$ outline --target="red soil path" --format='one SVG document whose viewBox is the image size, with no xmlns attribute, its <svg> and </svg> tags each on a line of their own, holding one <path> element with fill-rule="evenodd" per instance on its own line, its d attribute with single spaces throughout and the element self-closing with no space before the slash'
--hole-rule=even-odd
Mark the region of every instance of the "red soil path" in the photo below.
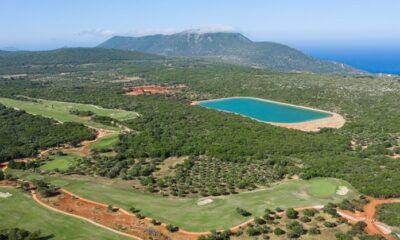
<svg viewBox="0 0 400 240">
<path fill-rule="evenodd" d="M 181 89 L 185 87 L 184 85 L 166 86 L 150 85 L 146 85 L 144 86 L 140 86 L 132 87 L 130 91 L 124 94 L 127 95 L 134 96 L 146 94 L 152 94 L 167 93 L 179 91 Z"/>
<path fill-rule="evenodd" d="M 396 240 L 392 236 L 385 234 L 377 225 L 376 214 L 376 207 L 382 204 L 391 203 L 400 203 L 400 199 L 381 199 L 369 198 L 369 203 L 363 207 L 364 212 L 357 212 L 355 213 L 350 211 L 340 210 L 338 212 L 341 216 L 349 221 L 349 222 L 354 224 L 358 221 L 364 221 L 367 225 L 366 230 L 369 235 L 379 235 L 383 236 L 386 240 Z"/>
<path fill-rule="evenodd" d="M 109 210 L 107 205 L 95 202 L 87 199 L 81 198 L 65 190 L 61 190 L 61 194 L 55 197 L 47 198 L 42 198 L 34 191 L 31 192 L 34 200 L 43 206 L 52 210 L 85 220 L 96 225 L 120 234 L 138 239 L 157 239 L 162 240 L 173 239 L 182 240 L 187 239 L 189 240 L 197 238 L 204 233 L 190 233 L 183 231 L 179 231 L 172 233 L 167 230 L 165 224 L 155 225 L 152 224 L 150 218 L 141 219 L 122 209 L 116 208 L 112 211 Z"/>
</svg>

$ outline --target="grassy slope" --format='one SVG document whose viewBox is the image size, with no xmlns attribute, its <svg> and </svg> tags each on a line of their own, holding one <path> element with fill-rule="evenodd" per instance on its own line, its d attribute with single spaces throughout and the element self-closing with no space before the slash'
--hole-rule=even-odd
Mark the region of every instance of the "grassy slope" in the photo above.
<svg viewBox="0 0 400 240">
<path fill-rule="evenodd" d="M 347 183 L 343 181 L 335 179 L 314 179 L 310 181 L 298 180 L 289 181 L 272 187 L 268 189 L 214 198 L 214 202 L 210 204 L 202 206 L 197 205 L 198 198 L 186 198 L 164 197 L 150 194 L 135 192 L 126 186 L 123 187 L 118 185 L 102 184 L 94 182 L 73 180 L 69 177 L 45 177 L 54 184 L 69 190 L 78 195 L 96 201 L 121 207 L 127 209 L 134 207 L 141 209 L 142 214 L 166 223 L 170 223 L 178 226 L 185 230 L 192 231 L 205 231 L 213 229 L 224 229 L 241 223 L 248 219 L 243 217 L 236 213 L 236 207 L 241 207 L 252 212 L 254 216 L 261 216 L 264 212 L 265 208 L 275 209 L 277 207 L 285 208 L 292 207 L 301 207 L 324 204 L 331 202 L 337 202 L 343 199 L 344 197 L 336 195 L 334 190 L 330 196 L 320 197 L 310 194 L 309 189 L 313 184 L 320 184 L 320 182 L 329 182 L 335 186 L 335 191 L 338 186 L 346 186 L 353 191 L 345 197 L 354 197 L 356 194 L 351 186 Z M 40 176 L 26 173 L 22 177 L 29 178 L 35 178 Z M 14 174 L 22 173 L 14 170 Z"/>
<path fill-rule="evenodd" d="M 118 133 L 114 133 L 116 134 L 111 134 L 100 139 L 90 145 L 90 148 L 93 150 L 100 150 L 112 148 L 117 142 L 118 144 Z"/>
<path fill-rule="evenodd" d="M 94 239 L 109 240 L 115 240 L 130 239 L 100 228 L 82 220 L 77 219 L 57 213 L 48 210 L 34 202 L 31 197 L 15 189 L 0 188 L 0 191 L 5 192 L 9 192 L 14 195 L 6 199 L 0 199 L 0 210 L 1 228 L 8 228 L 17 227 L 26 229 L 30 231 L 41 230 L 44 235 L 54 234 L 56 236 L 52 240 L 68 240 L 72 239 L 77 240 L 90 240 Z"/>
<path fill-rule="evenodd" d="M 78 122 L 91 127 L 104 129 L 109 130 L 118 130 L 118 127 L 109 126 L 85 119 L 70 113 L 69 111 L 73 109 L 84 111 L 91 111 L 100 116 L 106 116 L 122 121 L 134 118 L 137 116 L 137 113 L 133 112 L 115 109 L 105 109 L 94 105 L 86 104 L 82 104 L 63 102 L 43 100 L 39 100 L 39 102 L 23 101 L 5 98 L 0 98 L 0 103 L 6 106 L 10 107 L 14 107 L 32 114 L 39 115 L 46 117 L 52 118 L 58 121 L 63 122 Z"/>
<path fill-rule="evenodd" d="M 49 161 L 44 165 L 43 165 L 39 168 L 42 170 L 53 170 L 57 168 L 60 170 L 67 170 L 71 163 L 72 163 L 78 158 L 80 158 L 80 156 L 73 154 L 68 154 L 70 155 L 60 156 L 56 156 L 55 155 L 54 160 Z"/>
</svg>

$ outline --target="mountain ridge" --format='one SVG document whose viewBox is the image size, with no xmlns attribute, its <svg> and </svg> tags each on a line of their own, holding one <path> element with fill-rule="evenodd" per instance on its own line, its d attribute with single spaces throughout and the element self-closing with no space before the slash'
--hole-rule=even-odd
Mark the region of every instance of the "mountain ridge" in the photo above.
<svg viewBox="0 0 400 240">
<path fill-rule="evenodd" d="M 232 32 L 220 32 L 198 33 L 195 31 L 186 31 L 169 35 L 158 34 L 140 37 L 115 36 L 98 45 L 97 48 L 106 48 L 126 50 L 134 50 L 142 52 L 166 56 L 183 57 L 197 57 L 230 63 L 261 68 L 267 68 L 273 70 L 287 72 L 302 72 L 315 73 L 338 74 L 360 74 L 364 72 L 341 63 L 319 60 L 283 44 L 268 41 L 258 42 L 253 41 L 240 33 Z"/>
<path fill-rule="evenodd" d="M 59 48 L 59 49 L 43 51 L 18 51 L 14 52 L 6 51 L 0 51 L 0 66 L 6 66 L 30 64 L 44 65 L 47 64 L 68 64 L 99 63 L 112 61 L 135 60 L 152 60 L 163 59 L 166 57 L 134 51 L 130 51 L 114 49 L 94 48 Z"/>
</svg>

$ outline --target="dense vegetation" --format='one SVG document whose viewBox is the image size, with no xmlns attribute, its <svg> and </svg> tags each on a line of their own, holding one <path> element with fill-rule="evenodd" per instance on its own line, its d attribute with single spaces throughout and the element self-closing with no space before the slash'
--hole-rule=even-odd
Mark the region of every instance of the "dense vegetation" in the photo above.
<svg viewBox="0 0 400 240">
<path fill-rule="evenodd" d="M 378 220 L 384 223 L 394 227 L 400 228 L 400 203 L 392 203 L 390 204 L 383 204 L 377 207 L 377 216 Z"/>
<path fill-rule="evenodd" d="M 21 66 L 25 66 L 28 68 L 34 68 L 34 65 L 51 65 L 74 64 L 106 63 L 109 63 L 115 61 L 140 60 L 148 60 L 163 59 L 163 57 L 132 51 L 126 51 L 111 49 L 85 48 L 64 48 L 56 50 L 35 52 L 26 52 L 22 51 L 14 52 L 4 52 L 0 54 L 0 67 Z"/>
<path fill-rule="evenodd" d="M 0 162 L 12 159 L 35 156 L 41 148 L 45 148 L 52 147 L 63 144 L 68 144 L 75 145 L 86 139 L 92 139 L 96 136 L 92 131 L 81 124 L 66 122 L 68 123 L 59 124 L 55 121 L 44 117 L 31 115 L 23 111 L 18 111 L 11 108 L 7 108 L 0 104 Z"/>
<path fill-rule="evenodd" d="M 39 231 L 31 232 L 23 229 L 17 228 L 13 228 L 9 229 L 4 229 L 0 230 L 0 240 L 42 240 L 51 239 L 54 237 L 52 236 L 42 236 L 41 232 Z"/>
<path fill-rule="evenodd" d="M 239 177 L 250 179 L 246 188 L 264 184 L 257 179 L 258 171 L 265 173 L 266 183 L 278 180 L 283 176 L 296 174 L 305 179 L 316 177 L 333 177 L 345 179 L 363 193 L 375 196 L 400 196 L 400 162 L 386 157 L 399 150 L 400 114 L 398 107 L 400 80 L 394 77 L 354 77 L 275 73 L 263 70 L 221 65 L 212 65 L 199 61 L 181 62 L 177 60 L 164 65 L 152 62 L 131 64 L 125 63 L 92 66 L 84 70 L 71 66 L 74 73 L 66 77 L 57 75 L 57 81 L 48 78 L 45 71 L 20 79 L 0 81 L 0 96 L 14 98 L 18 95 L 55 100 L 96 104 L 108 108 L 118 108 L 140 112 L 141 116 L 125 123 L 133 130 L 120 136 L 119 142 L 115 147 L 116 157 L 90 156 L 95 162 L 92 167 L 87 163 L 79 162 L 83 167 L 80 173 L 123 178 L 151 175 L 157 165 L 170 156 L 190 156 L 194 159 L 204 156 L 205 162 L 195 161 L 193 166 L 177 166 L 173 178 L 152 177 L 141 179 L 150 191 L 159 190 L 161 185 L 172 183 L 171 191 L 182 192 L 196 190 L 200 195 L 201 189 L 194 184 L 198 178 L 204 179 L 200 184 L 208 191 L 210 186 L 221 192 L 231 187 L 228 173 L 237 170 Z M 237 116 L 189 105 L 189 101 L 234 95 L 260 97 L 338 112 L 348 120 L 343 129 L 333 130 L 324 129 L 319 133 L 307 133 L 274 127 Z M 181 92 L 162 95 L 129 97 L 120 94 L 122 88 L 144 83 L 183 84 L 189 87 Z M 143 79 L 136 82 L 114 82 L 108 80 L 116 76 L 137 76 Z M 250 162 L 257 170 L 249 173 L 247 166 Z M 64 66 L 51 71 L 67 71 Z M 200 175 L 203 171 L 212 175 Z M 232 183 L 239 188 L 239 182 Z"/>
</svg>

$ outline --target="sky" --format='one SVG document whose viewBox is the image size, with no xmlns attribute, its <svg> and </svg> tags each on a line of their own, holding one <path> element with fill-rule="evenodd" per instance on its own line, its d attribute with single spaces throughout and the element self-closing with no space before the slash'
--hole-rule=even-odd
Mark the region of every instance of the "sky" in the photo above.
<svg viewBox="0 0 400 240">
<path fill-rule="evenodd" d="M 306 50 L 312 48 L 323 48 L 328 46 L 355 47 L 371 47 L 400 48 L 400 0 L 0 0 L 0 48 L 9 47 L 30 50 L 39 50 L 50 49 L 67 46 L 94 46 L 115 35 L 139 36 L 159 33 L 170 34 L 188 29 L 199 28 L 212 31 L 233 31 L 240 32 L 255 41 L 275 41 Z"/>
</svg>

